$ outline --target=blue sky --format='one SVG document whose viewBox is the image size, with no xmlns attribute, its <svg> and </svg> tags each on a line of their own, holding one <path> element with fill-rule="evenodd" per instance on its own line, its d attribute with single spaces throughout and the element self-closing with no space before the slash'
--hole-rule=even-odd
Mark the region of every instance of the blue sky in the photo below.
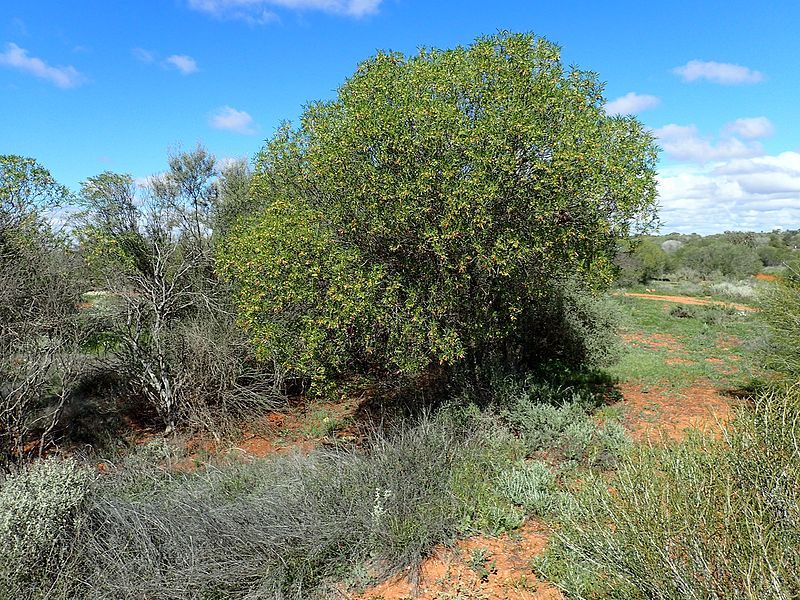
<svg viewBox="0 0 800 600">
<path fill-rule="evenodd" d="M 562 45 L 564 62 L 597 72 L 606 85 L 609 111 L 633 112 L 656 133 L 664 150 L 659 164 L 663 231 L 712 232 L 733 229 L 800 228 L 800 77 L 797 62 L 800 55 L 800 2 L 788 1 L 758 3 L 738 1 L 674 2 L 515 1 L 325 0 L 1 0 L 0 5 L 0 153 L 34 156 L 64 184 L 76 189 L 81 180 L 108 169 L 143 177 L 164 169 L 168 150 L 203 143 L 220 158 L 253 156 L 282 119 L 296 119 L 307 101 L 329 98 L 360 61 L 382 48 L 412 53 L 420 46 L 450 47 L 499 30 L 531 31 Z"/>
</svg>

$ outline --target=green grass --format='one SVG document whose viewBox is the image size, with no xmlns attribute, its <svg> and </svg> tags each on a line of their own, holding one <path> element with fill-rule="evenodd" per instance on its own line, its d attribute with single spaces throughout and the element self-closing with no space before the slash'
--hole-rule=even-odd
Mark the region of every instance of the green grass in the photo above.
<svg viewBox="0 0 800 600">
<path fill-rule="evenodd" d="M 622 333 L 633 340 L 627 342 L 625 351 L 619 363 L 609 368 L 608 373 L 622 381 L 639 383 L 643 385 L 666 386 L 677 389 L 689 386 L 701 380 L 707 380 L 730 387 L 744 386 L 749 380 L 751 369 L 748 358 L 748 340 L 752 340 L 756 332 L 755 315 L 720 307 L 702 306 L 685 306 L 681 312 L 687 316 L 677 316 L 676 308 L 680 305 L 639 298 L 619 297 L 618 301 L 623 315 Z"/>
</svg>

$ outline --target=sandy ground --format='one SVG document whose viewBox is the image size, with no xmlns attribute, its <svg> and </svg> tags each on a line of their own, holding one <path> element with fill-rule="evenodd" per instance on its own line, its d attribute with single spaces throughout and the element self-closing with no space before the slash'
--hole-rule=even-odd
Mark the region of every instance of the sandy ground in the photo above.
<svg viewBox="0 0 800 600">
<path fill-rule="evenodd" d="M 438 548 L 430 558 L 425 561 L 418 573 L 404 574 L 372 587 L 362 595 L 346 597 L 361 600 L 398 600 L 410 598 L 419 598 L 425 600 L 455 599 L 516 600 L 556 600 L 564 598 L 558 589 L 535 578 L 531 568 L 531 559 L 543 550 L 549 537 L 547 528 L 534 521 L 530 521 L 517 531 L 497 537 L 479 536 L 460 541 L 452 548 Z M 474 560 L 477 556 L 484 560 Z"/>
<path fill-rule="evenodd" d="M 757 312 L 756 308 L 748 305 L 710 300 L 686 296 L 681 296 L 663 295 L 648 293 L 637 293 L 627 292 L 621 295 L 628 297 L 632 297 L 665 302 L 679 303 L 689 305 L 713 305 L 723 307 L 731 307 L 737 310 L 747 312 Z"/>
</svg>

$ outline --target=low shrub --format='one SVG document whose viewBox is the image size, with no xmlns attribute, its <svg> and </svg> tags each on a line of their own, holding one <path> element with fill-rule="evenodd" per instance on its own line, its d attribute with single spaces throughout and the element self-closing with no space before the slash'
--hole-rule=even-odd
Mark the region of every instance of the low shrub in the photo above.
<svg viewBox="0 0 800 600">
<path fill-rule="evenodd" d="M 68 537 L 52 540 L 72 549 L 69 567 L 61 579 L 47 564 L 7 557 L 13 572 L 43 575 L 20 598 L 188 598 L 303 597 L 324 596 L 332 582 L 346 578 L 358 564 L 363 577 L 379 578 L 419 564 L 435 545 L 453 540 L 458 535 L 479 532 L 495 534 L 520 526 L 525 511 L 497 491 L 494 484 L 507 469 L 524 457 L 522 447 L 495 417 L 451 411 L 422 419 L 418 425 L 390 433 L 375 433 L 367 451 L 336 449 L 293 455 L 191 475 L 181 475 L 148 466 L 146 452 L 118 465 L 116 474 L 101 478 L 83 509 L 80 531 L 55 527 Z M 161 462 L 164 452 L 154 446 L 152 460 Z"/>
<path fill-rule="evenodd" d="M 184 475 L 168 468 L 176 458 L 165 441 L 153 442 L 115 463 L 106 462 L 109 473 L 96 480 L 76 508 L 72 522 L 81 523 L 54 541 L 53 556 L 66 553 L 58 568 L 9 557 L 10 570 L 31 583 L 20 598 L 314 598 L 341 594 L 344 580 L 357 589 L 386 576 L 417 567 L 436 545 L 449 543 L 459 536 L 477 534 L 496 535 L 519 527 L 526 516 L 556 514 L 569 499 L 559 490 L 562 471 L 551 471 L 549 464 L 561 457 L 569 465 L 611 465 L 626 442 L 624 434 L 612 421 L 598 428 L 587 413 L 597 402 L 576 390 L 515 384 L 500 389 L 495 406 L 482 411 L 475 405 L 451 405 L 395 428 L 375 431 L 363 448 L 336 446 L 310 453 L 286 455 Z M 547 461 L 530 460 L 535 452 L 547 457 Z M 536 401 L 550 402 L 537 409 Z"/>
<path fill-rule="evenodd" d="M 697 284 L 704 278 L 696 270 L 686 267 L 680 267 L 671 274 L 671 278 L 679 282 Z"/>
<path fill-rule="evenodd" d="M 28 587 L 41 585 L 45 588 L 53 582 L 47 581 L 50 576 L 57 577 L 70 557 L 70 543 L 80 528 L 80 518 L 89 488 L 90 475 L 71 460 L 48 459 L 25 467 L 18 472 L 8 476 L 0 484 L 0 598 L 24 598 Z"/>
<path fill-rule="evenodd" d="M 598 400 L 586 393 L 569 390 L 554 390 L 546 387 L 533 390 L 534 394 L 522 388 L 509 400 L 503 413 L 505 419 L 519 432 L 528 452 L 534 455 L 539 454 L 554 460 L 585 464 L 592 467 L 611 468 L 618 457 L 631 443 L 621 424 L 613 420 L 608 420 L 601 425 L 596 424 L 588 412 L 597 405 Z"/>
<path fill-rule="evenodd" d="M 497 489 L 511 502 L 524 508 L 527 513 L 540 517 L 546 516 L 559 507 L 562 499 L 563 492 L 559 491 L 556 480 L 556 475 L 546 463 L 536 460 L 517 463 L 502 474 L 497 482 Z"/>
<path fill-rule="evenodd" d="M 670 316 L 678 318 L 696 318 L 696 310 L 693 306 L 681 305 L 679 304 L 672 307 L 669 312 Z"/>
<path fill-rule="evenodd" d="M 697 319 L 709 326 L 717 326 L 722 325 L 732 320 L 737 315 L 737 311 L 734 307 L 712 304 L 703 306 L 685 305 L 678 304 L 672 307 L 669 312 L 670 316 L 677 318 Z"/>
<path fill-rule="evenodd" d="M 738 313 L 737 309 L 731 306 L 711 305 L 703 306 L 699 312 L 699 317 L 706 325 L 713 326 L 723 325 L 734 320 Z"/>
<path fill-rule="evenodd" d="M 711 293 L 716 296 L 720 296 L 734 300 L 755 300 L 758 294 L 754 285 L 747 281 L 740 281 L 736 282 L 726 281 L 711 284 L 710 289 Z"/>
</svg>

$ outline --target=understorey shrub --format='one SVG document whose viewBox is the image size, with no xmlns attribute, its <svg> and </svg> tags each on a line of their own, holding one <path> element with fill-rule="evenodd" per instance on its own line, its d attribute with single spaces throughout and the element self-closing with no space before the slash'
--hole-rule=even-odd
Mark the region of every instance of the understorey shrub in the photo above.
<svg viewBox="0 0 800 600">
<path fill-rule="evenodd" d="M 763 326 L 765 337 L 758 354 L 766 367 L 775 371 L 791 382 L 800 381 L 800 261 L 796 261 L 787 267 L 778 282 L 766 287 L 762 292 L 760 300 L 761 311 L 757 314 Z"/>
<path fill-rule="evenodd" d="M 10 155 L 0 155 L 0 472 L 9 472 L 52 449 L 56 441 L 62 415 L 78 378 L 84 370 L 86 362 L 79 349 L 84 332 L 77 316 L 81 284 L 75 275 L 76 269 L 69 242 L 50 219 L 52 212 L 70 202 L 69 191 L 56 182 L 48 171 L 33 159 Z"/>
<path fill-rule="evenodd" d="M 220 176 L 214 157 L 200 146 L 194 150 L 170 156 L 168 171 L 139 186 L 130 175 L 105 172 L 82 183 L 80 200 L 84 210 L 79 216 L 80 226 L 76 230 L 87 271 L 101 289 L 103 302 L 94 301 L 91 312 L 106 322 L 106 328 L 95 335 L 96 350 L 106 369 L 118 373 L 120 392 L 143 405 L 145 412 L 154 413 L 169 433 L 177 427 L 209 430 L 218 435 L 245 412 L 257 412 L 279 403 L 283 382 L 270 357 L 256 358 L 251 340 L 238 329 L 228 289 L 214 273 L 213 247 L 217 239 L 213 227 L 223 230 L 236 217 L 248 179 L 247 170 L 240 167 L 236 173 L 228 169 Z"/>
<path fill-rule="evenodd" d="M 46 459 L 27 466 L 0 481 L 0 598 L 27 598 L 30 589 L 45 589 L 56 584 L 50 578 L 58 580 L 62 572 L 67 576 L 73 540 L 79 536 L 91 479 L 89 472 L 72 460 Z"/>
<path fill-rule="evenodd" d="M 8 569 L 31 584 L 19 598 L 186 598 L 327 597 L 337 583 L 357 572 L 362 584 L 418 566 L 436 545 L 453 541 L 457 536 L 478 533 L 496 534 L 520 526 L 526 510 L 498 490 L 495 483 L 524 456 L 523 448 L 495 416 L 455 408 L 394 431 L 375 432 L 364 450 L 338 448 L 266 459 L 193 474 L 172 473 L 163 466 L 169 452 L 157 444 L 106 468 L 85 499 L 75 498 L 68 507 L 80 506 L 80 528 L 55 527 L 39 548 L 48 547 L 54 556 L 66 551 L 70 560 L 60 562 L 58 568 L 9 556 Z"/>
<path fill-rule="evenodd" d="M 479 534 L 497 535 L 518 528 L 527 516 L 553 518 L 569 507 L 570 498 L 562 491 L 561 479 L 579 476 L 611 447 L 607 426 L 593 434 L 588 431 L 590 401 L 579 397 L 579 409 L 548 405 L 554 412 L 536 413 L 528 406 L 513 420 L 493 409 L 457 403 L 403 424 L 372 431 L 364 447 L 340 446 L 216 467 L 190 474 L 173 470 L 178 458 L 165 440 L 154 441 L 117 460 L 104 462 L 103 474 L 93 479 L 71 463 L 42 463 L 41 469 L 61 469 L 13 510 L 16 531 L 28 526 L 22 517 L 29 513 L 49 536 L 35 543 L 31 533 L 17 554 L 5 554 L 6 574 L 18 584 L 12 597 L 37 599 L 112 598 L 323 598 L 342 591 L 343 579 L 358 589 L 395 573 L 412 573 L 437 545 L 451 543 L 458 537 Z M 531 393 L 545 400 L 562 402 L 568 392 L 545 388 Z M 573 458 L 560 467 L 553 464 L 560 453 Z M 548 455 L 545 461 L 530 458 L 536 450 Z M 549 430 L 535 438 L 543 425 Z M 581 434 L 571 431 L 577 423 Z"/>
<path fill-rule="evenodd" d="M 577 464 L 605 469 L 613 467 L 618 458 L 630 447 L 630 440 L 620 422 L 609 419 L 599 425 L 592 419 L 591 412 L 599 400 L 586 392 L 568 389 L 560 390 L 520 387 L 515 390 L 509 390 L 507 397 L 503 399 L 503 418 L 519 433 L 528 453 Z"/>
<path fill-rule="evenodd" d="M 530 460 L 516 464 L 502 474 L 496 484 L 498 489 L 504 497 L 514 504 L 520 506 L 529 514 L 539 517 L 544 517 L 549 515 L 560 508 L 564 495 L 558 488 L 556 476 L 551 467 L 542 461 Z"/>
<path fill-rule="evenodd" d="M 583 479 L 570 510 L 561 514 L 561 524 L 545 556 L 538 562 L 539 571 L 575 598 L 795 598 L 800 591 L 800 394 L 796 388 L 788 391 L 763 393 L 752 407 L 744 408 L 721 439 L 697 436 L 665 447 L 639 447 L 620 463 L 612 481 L 590 474 Z"/>
</svg>

